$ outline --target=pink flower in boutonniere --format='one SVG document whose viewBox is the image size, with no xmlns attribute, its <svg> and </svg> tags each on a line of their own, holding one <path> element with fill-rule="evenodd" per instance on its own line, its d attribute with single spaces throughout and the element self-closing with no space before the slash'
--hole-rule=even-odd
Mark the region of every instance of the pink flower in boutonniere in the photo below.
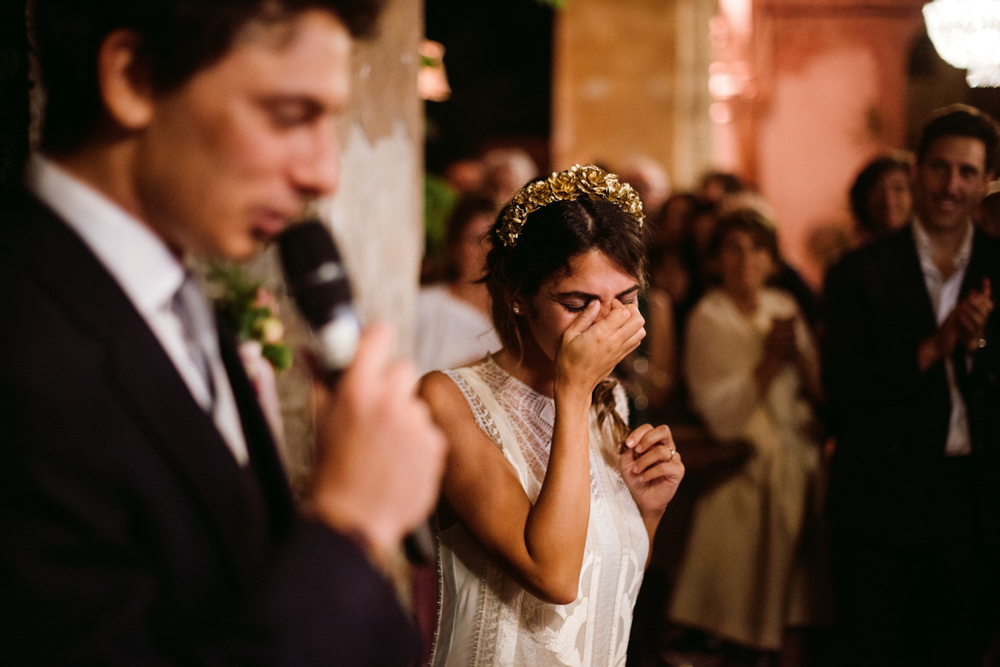
<svg viewBox="0 0 1000 667">
<path fill-rule="evenodd" d="M 275 296 L 268 290 L 263 287 L 259 287 L 252 305 L 255 308 L 261 309 L 266 308 L 270 310 L 272 316 L 279 317 L 279 305 Z"/>
</svg>

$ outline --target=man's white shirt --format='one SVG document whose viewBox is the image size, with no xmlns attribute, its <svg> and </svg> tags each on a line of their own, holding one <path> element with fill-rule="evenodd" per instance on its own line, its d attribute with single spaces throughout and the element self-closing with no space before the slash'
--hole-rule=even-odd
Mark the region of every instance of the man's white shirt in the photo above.
<svg viewBox="0 0 1000 667">
<path fill-rule="evenodd" d="M 214 399 L 206 377 L 199 369 L 185 340 L 184 326 L 172 307 L 172 300 L 185 279 L 185 270 L 180 261 L 151 229 L 103 195 L 79 180 L 50 160 L 35 153 L 29 160 L 25 176 L 26 187 L 63 219 L 84 242 L 114 278 L 152 330 L 198 404 L 211 414 L 217 428 L 237 461 L 244 466 L 248 461 L 247 447 L 234 395 L 218 350 L 208 355 L 215 386 Z"/>
<path fill-rule="evenodd" d="M 933 251 L 930 238 L 918 219 L 912 225 L 914 237 L 926 288 L 930 298 L 939 327 L 957 305 L 960 292 L 972 251 L 974 228 L 972 222 L 968 222 L 967 232 L 962 244 L 953 258 L 955 272 L 945 281 L 933 260 Z M 944 360 L 951 401 L 951 411 L 948 434 L 945 449 L 945 456 L 964 456 L 972 453 L 971 438 L 965 402 L 956 382 L 953 360 L 949 358 Z"/>
</svg>

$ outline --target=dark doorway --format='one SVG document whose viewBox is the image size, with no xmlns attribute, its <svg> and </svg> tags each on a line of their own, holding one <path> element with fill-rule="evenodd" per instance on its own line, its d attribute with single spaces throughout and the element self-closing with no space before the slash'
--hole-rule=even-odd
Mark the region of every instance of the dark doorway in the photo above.
<svg viewBox="0 0 1000 667">
<path fill-rule="evenodd" d="M 510 0 L 487 2 L 470 2 L 466 0 L 426 0 L 426 33 L 428 38 L 442 43 L 446 49 L 444 61 L 452 91 L 452 98 L 444 102 L 427 102 L 427 169 L 439 174 L 450 161 L 477 155 L 485 149 L 500 145 L 517 145 L 529 151 L 543 170 L 547 167 L 550 120 L 552 37 L 553 9 L 532 0 Z"/>
</svg>

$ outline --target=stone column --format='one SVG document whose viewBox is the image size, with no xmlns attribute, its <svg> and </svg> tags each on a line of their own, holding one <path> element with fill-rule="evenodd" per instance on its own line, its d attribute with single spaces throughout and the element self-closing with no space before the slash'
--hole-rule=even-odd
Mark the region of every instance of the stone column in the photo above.
<svg viewBox="0 0 1000 667">
<path fill-rule="evenodd" d="M 413 321 L 422 246 L 423 109 L 416 86 L 419 63 L 418 48 L 423 35 L 423 2 L 419 0 L 390 0 L 381 18 L 375 39 L 356 43 L 353 58 L 353 78 L 350 104 L 337 125 L 341 157 L 341 176 L 338 193 L 322 206 L 323 216 L 331 226 L 352 281 L 357 307 L 367 322 L 389 322 L 397 331 L 397 351 L 408 355 L 413 349 Z M 300 489 L 310 473 L 313 443 L 308 375 L 302 363 L 296 363 L 291 370 L 281 373 L 278 378 L 286 436 L 285 461 L 294 487 Z M 260 276 L 272 287 L 283 283 L 274 251 L 267 252 L 248 268 L 251 275 Z M 304 326 L 286 299 L 282 299 L 282 317 L 286 325 L 286 342 L 297 348 L 306 341 Z"/>
</svg>

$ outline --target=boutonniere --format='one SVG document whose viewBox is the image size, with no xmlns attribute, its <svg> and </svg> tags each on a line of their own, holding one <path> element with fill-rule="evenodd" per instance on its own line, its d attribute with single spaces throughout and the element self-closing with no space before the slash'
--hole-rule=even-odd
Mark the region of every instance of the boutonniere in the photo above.
<svg viewBox="0 0 1000 667">
<path fill-rule="evenodd" d="M 268 361 L 275 371 L 281 371 L 291 367 L 292 355 L 290 348 L 283 342 L 284 326 L 280 318 L 279 304 L 273 293 L 265 288 L 262 282 L 249 279 L 240 266 L 212 264 L 207 278 L 221 289 L 221 294 L 215 301 L 217 312 L 221 320 L 235 332 L 242 347 L 248 343 L 260 345 L 260 355 Z"/>
</svg>

